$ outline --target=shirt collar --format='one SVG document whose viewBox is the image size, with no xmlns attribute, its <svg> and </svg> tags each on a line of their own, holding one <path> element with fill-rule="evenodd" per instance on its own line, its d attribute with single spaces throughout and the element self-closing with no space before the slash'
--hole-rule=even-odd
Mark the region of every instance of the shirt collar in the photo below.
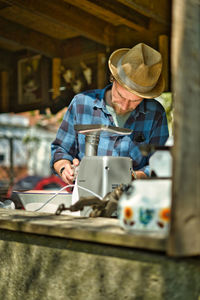
<svg viewBox="0 0 200 300">
<path fill-rule="evenodd" d="M 148 99 L 143 99 L 141 103 L 137 106 L 135 110 L 133 110 L 132 115 L 136 118 L 140 113 L 145 114 L 149 113 L 150 111 L 147 107 L 146 103 L 147 105 L 146 101 L 148 101 Z"/>
<path fill-rule="evenodd" d="M 107 85 L 104 89 L 100 90 L 100 93 L 96 95 L 96 98 L 94 102 L 94 107 L 101 108 L 99 109 L 106 110 L 105 94 L 107 90 L 111 89 L 112 85 L 113 84 L 108 84 L 110 85 Z"/>
</svg>

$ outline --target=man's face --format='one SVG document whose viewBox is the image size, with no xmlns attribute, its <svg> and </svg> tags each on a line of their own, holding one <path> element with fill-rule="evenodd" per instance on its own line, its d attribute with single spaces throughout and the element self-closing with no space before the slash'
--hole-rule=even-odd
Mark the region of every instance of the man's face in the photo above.
<svg viewBox="0 0 200 300">
<path fill-rule="evenodd" d="M 124 88 L 115 80 L 114 80 L 111 92 L 112 98 L 111 100 L 113 108 L 118 115 L 124 115 L 127 113 L 132 111 L 142 102 L 143 98 L 134 94 L 130 92 Z"/>
</svg>

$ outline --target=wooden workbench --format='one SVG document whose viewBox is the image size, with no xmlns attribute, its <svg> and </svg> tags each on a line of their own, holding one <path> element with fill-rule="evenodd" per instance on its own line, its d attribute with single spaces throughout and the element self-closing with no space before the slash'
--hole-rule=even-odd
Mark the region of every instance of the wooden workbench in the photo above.
<svg viewBox="0 0 200 300">
<path fill-rule="evenodd" d="M 86 241 L 120 246 L 142 248 L 152 250 L 165 251 L 166 243 L 165 237 L 154 234 L 142 235 L 131 234 L 127 232 L 119 226 L 119 220 L 115 218 L 88 218 L 63 215 L 57 216 L 53 214 L 33 212 L 29 212 L 22 210 L 10 210 L 0 209 L 0 228 L 14 231 L 18 231 L 43 235 Z"/>
</svg>

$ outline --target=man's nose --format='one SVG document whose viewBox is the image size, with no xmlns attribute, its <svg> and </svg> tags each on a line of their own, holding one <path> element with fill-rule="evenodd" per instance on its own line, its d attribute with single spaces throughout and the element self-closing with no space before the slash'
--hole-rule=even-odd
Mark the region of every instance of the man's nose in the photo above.
<svg viewBox="0 0 200 300">
<path fill-rule="evenodd" d="M 129 106 L 129 101 L 125 100 L 124 99 L 121 103 L 121 105 L 122 109 L 126 110 Z"/>
</svg>

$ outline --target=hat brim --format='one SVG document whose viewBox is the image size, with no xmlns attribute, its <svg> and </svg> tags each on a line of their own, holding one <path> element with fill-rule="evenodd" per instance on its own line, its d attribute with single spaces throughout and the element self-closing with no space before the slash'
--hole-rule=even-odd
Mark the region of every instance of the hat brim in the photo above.
<svg viewBox="0 0 200 300">
<path fill-rule="evenodd" d="M 120 77 L 117 69 L 118 61 L 131 49 L 127 48 L 123 48 L 117 50 L 112 53 L 108 61 L 108 65 L 111 72 L 113 76 L 119 83 L 121 85 L 125 88 L 130 92 L 144 98 L 154 98 L 160 96 L 163 91 L 164 91 L 165 85 L 164 77 L 162 72 L 155 87 L 151 90 L 147 92 L 139 92 L 133 89 L 126 85 Z"/>
</svg>

